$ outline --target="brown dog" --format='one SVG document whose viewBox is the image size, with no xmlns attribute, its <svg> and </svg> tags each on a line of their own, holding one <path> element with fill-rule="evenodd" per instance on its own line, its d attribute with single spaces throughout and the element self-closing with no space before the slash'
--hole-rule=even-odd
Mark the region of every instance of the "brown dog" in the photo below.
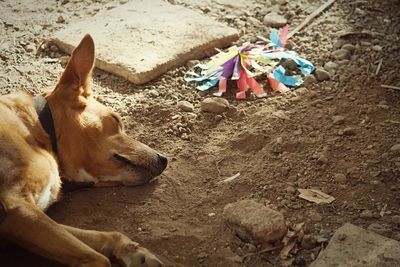
<svg viewBox="0 0 400 267">
<path fill-rule="evenodd" d="M 162 266 L 161 261 L 147 250 L 120 233 L 83 230 L 59 224 L 45 215 L 44 210 L 58 199 L 61 185 L 59 168 L 67 180 L 86 182 L 131 185 L 143 184 L 161 173 L 166 168 L 167 159 L 147 146 L 126 136 L 119 116 L 110 109 L 94 99 L 90 88 L 92 71 L 95 59 L 94 42 L 87 34 L 73 53 L 63 74 L 54 90 L 41 96 L 33 97 L 24 93 L 0 96 L 0 235 L 38 254 L 71 266 L 91 266 L 96 267 L 111 266 L 108 257 L 114 257 L 125 267 L 142 266 Z"/>
</svg>

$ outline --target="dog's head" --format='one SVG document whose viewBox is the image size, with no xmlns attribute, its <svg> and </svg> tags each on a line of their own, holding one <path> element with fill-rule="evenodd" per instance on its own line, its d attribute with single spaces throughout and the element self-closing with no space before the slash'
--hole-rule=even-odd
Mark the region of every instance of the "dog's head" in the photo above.
<svg viewBox="0 0 400 267">
<path fill-rule="evenodd" d="M 125 133 L 123 124 L 120 117 L 108 107 L 95 100 L 90 87 L 91 83 L 91 74 L 95 59 L 95 49 L 93 39 L 87 34 L 74 51 L 55 89 L 47 95 L 47 100 L 51 108 L 56 132 L 59 158 L 62 168 L 67 179 L 74 181 L 100 182 L 115 182 L 127 185 L 136 185 L 144 183 L 161 173 L 166 168 L 167 160 L 164 156 L 142 143 L 130 137 Z"/>
</svg>

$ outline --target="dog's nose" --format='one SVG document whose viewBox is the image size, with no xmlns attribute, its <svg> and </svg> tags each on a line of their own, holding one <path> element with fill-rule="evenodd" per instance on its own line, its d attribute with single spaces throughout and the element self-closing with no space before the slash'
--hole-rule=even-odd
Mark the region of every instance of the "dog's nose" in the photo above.
<svg viewBox="0 0 400 267">
<path fill-rule="evenodd" d="M 159 161 L 160 161 L 163 167 L 163 171 L 166 167 L 168 162 L 168 160 L 164 155 L 160 154 L 158 154 Z"/>
</svg>

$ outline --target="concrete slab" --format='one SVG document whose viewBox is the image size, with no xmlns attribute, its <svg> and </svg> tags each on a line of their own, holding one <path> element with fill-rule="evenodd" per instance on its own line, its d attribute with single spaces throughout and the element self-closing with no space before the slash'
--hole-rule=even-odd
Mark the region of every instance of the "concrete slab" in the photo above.
<svg viewBox="0 0 400 267">
<path fill-rule="evenodd" d="M 96 67 L 127 79 L 132 82 L 138 84 L 146 83 L 172 68 L 184 64 L 187 60 L 200 58 L 211 52 L 216 47 L 223 47 L 238 39 L 238 31 L 201 14 L 178 5 L 171 5 L 167 1 L 157 0 L 148 1 L 142 0 L 133 0 L 125 4 L 113 9 L 99 13 L 94 16 L 70 25 L 66 28 L 55 33 L 52 41 L 63 50 L 68 53 L 72 51 L 86 33 L 90 33 L 95 40 L 97 53 L 96 60 Z"/>
<path fill-rule="evenodd" d="M 347 223 L 336 231 L 326 248 L 310 266 L 311 267 L 389 267 L 400 266 L 400 242 L 393 240 L 363 229 L 354 225 Z"/>
</svg>

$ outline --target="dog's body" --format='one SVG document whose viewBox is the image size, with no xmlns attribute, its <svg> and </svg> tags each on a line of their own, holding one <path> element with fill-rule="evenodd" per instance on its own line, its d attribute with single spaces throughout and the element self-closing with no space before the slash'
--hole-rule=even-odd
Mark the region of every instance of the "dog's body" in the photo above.
<svg viewBox="0 0 400 267">
<path fill-rule="evenodd" d="M 75 50 L 59 82 L 54 90 L 43 95 L 45 104 L 50 112 L 50 122 L 53 132 L 49 132 L 47 124 L 40 119 L 41 113 L 35 107 L 37 100 L 24 92 L 0 97 L 0 235 L 34 252 L 71 266 L 111 266 L 108 257 L 114 257 L 125 267 L 142 266 L 162 266 L 161 262 L 148 251 L 118 232 L 103 232 L 84 230 L 58 224 L 45 215 L 44 211 L 59 198 L 61 183 L 59 170 L 67 180 L 84 182 L 132 185 L 141 184 L 160 174 L 166 168 L 167 159 L 143 144 L 128 137 L 124 132 L 120 118 L 108 108 L 99 103 L 92 97 L 90 87 L 91 72 L 94 64 L 94 44 L 92 38 L 87 35 Z"/>
</svg>

